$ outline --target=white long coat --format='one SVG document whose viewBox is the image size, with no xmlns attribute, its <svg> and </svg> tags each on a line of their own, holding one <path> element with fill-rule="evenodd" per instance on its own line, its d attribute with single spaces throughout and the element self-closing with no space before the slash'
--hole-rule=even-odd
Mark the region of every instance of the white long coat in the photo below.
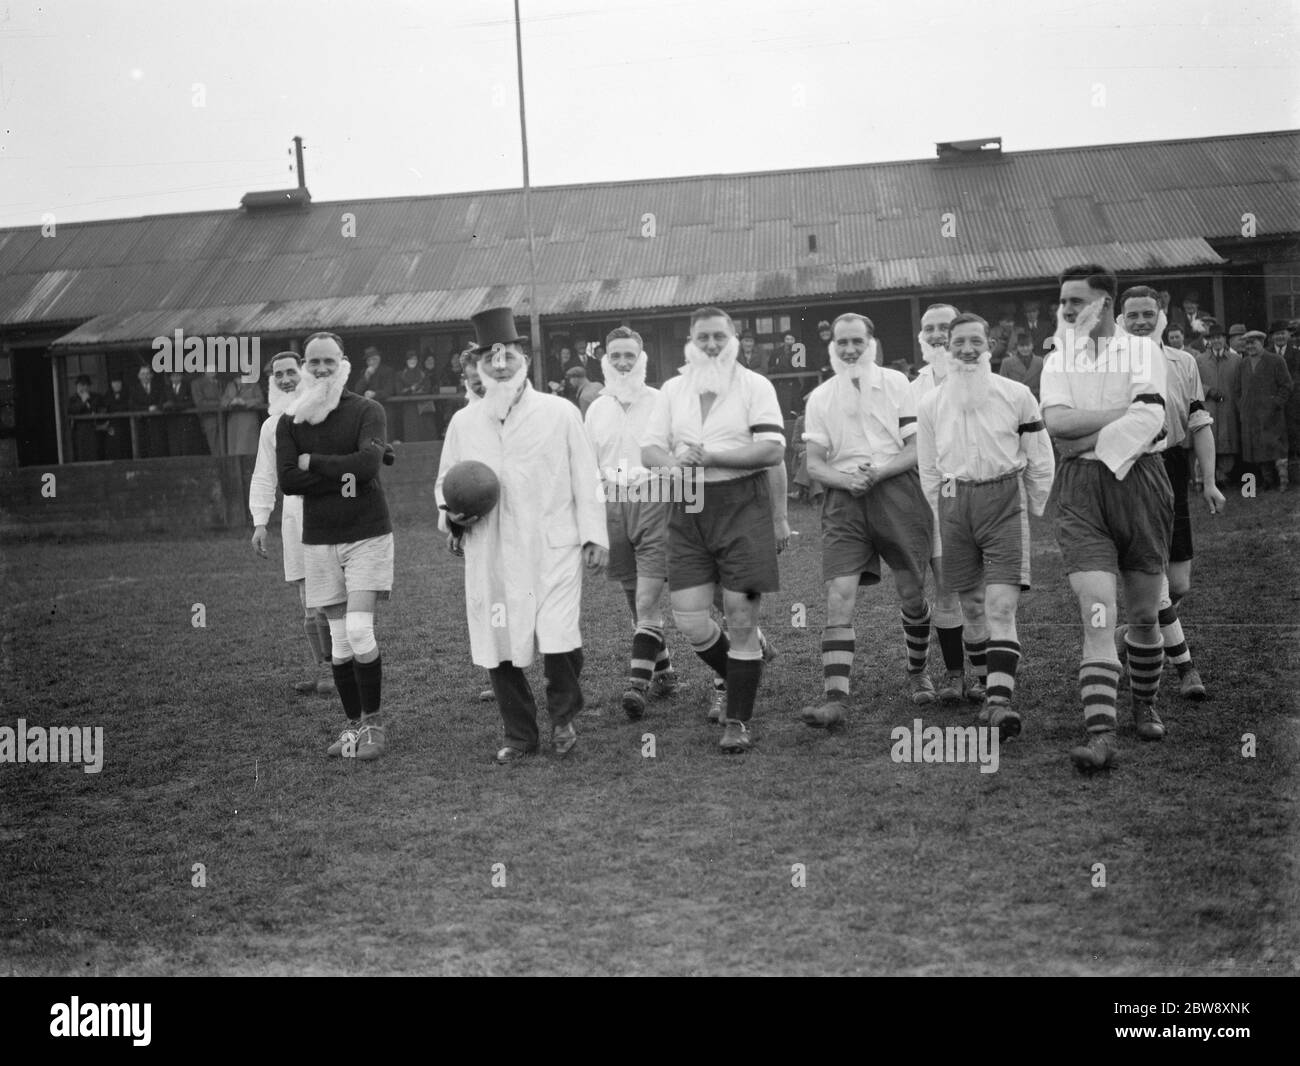
<svg viewBox="0 0 1300 1066">
<path fill-rule="evenodd" d="M 464 536 L 466 610 L 473 662 L 488 669 L 508 660 L 518 667 L 530 665 L 536 652 L 563 653 L 582 646 L 579 624 L 582 583 L 581 545 L 589 542 L 608 548 L 605 508 L 596 461 L 577 407 L 565 398 L 541 394 L 529 386 L 503 423 L 493 417 L 486 403 L 475 403 L 457 411 L 449 423 L 435 488 L 438 505 L 446 503 L 441 489 L 447 471 L 460 461 L 474 459 L 491 467 L 501 483 L 499 504 Z M 440 512 L 440 528 L 446 529 L 445 512 Z"/>
</svg>

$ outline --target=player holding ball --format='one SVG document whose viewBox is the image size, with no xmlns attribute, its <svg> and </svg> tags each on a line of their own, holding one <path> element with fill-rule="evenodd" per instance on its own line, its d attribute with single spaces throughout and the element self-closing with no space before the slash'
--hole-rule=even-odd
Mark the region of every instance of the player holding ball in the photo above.
<svg viewBox="0 0 1300 1066">
<path fill-rule="evenodd" d="M 584 706 L 579 680 L 583 664 L 579 619 L 583 567 L 596 571 L 606 563 L 608 543 L 596 461 L 576 407 L 565 399 L 536 392 L 528 382 L 529 358 L 509 307 L 498 307 L 472 315 L 484 399 L 457 411 L 449 423 L 435 490 L 450 551 L 464 555 L 466 612 L 474 664 L 487 668 L 504 725 L 504 744 L 495 755 L 497 763 L 507 764 L 539 751 L 537 706 L 524 670 L 541 651 L 546 679 L 546 702 L 555 754 L 564 755 L 577 743 L 573 720 Z M 456 469 L 469 459 L 487 467 L 497 476 L 498 496 L 493 506 L 490 482 L 480 471 Z"/>
</svg>

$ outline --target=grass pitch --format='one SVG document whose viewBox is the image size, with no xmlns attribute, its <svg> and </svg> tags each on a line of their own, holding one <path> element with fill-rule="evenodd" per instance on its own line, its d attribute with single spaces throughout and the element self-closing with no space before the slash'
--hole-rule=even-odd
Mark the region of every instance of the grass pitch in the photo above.
<svg viewBox="0 0 1300 1066">
<path fill-rule="evenodd" d="M 896 597 L 889 579 L 860 599 L 851 724 L 836 735 L 805 728 L 794 716 L 820 689 L 819 639 L 824 610 L 816 513 L 793 508 L 794 544 L 782 560 L 783 590 L 764 605 L 764 627 L 781 655 L 764 678 L 751 753 L 724 757 L 705 718 L 706 671 L 675 632 L 670 639 L 686 687 L 633 725 L 617 703 L 631 631 L 622 594 L 603 580 L 588 580 L 584 603 L 587 708 L 572 755 L 501 768 L 490 762 L 501 735 L 495 705 L 477 701 L 486 674 L 469 663 L 460 564 L 428 528 L 397 529 L 397 589 L 378 615 L 390 752 L 374 765 L 323 756 L 343 717 L 335 699 L 293 696 L 290 683 L 307 672 L 295 594 L 282 583 L 278 559 L 258 560 L 242 535 L 110 543 L 25 544 L 6 549 L 2 725 L 103 726 L 103 772 L 66 765 L 0 764 L 0 972 L 19 974 L 897 974 L 1300 974 L 1297 784 L 1300 605 L 1298 496 L 1232 499 L 1225 517 L 1194 513 L 1198 558 L 1183 623 L 1212 698 L 1200 706 L 1179 700 L 1170 669 L 1160 703 L 1170 734 L 1163 744 L 1139 744 L 1121 700 L 1121 763 L 1107 775 L 1086 779 L 1071 770 L 1066 751 L 1083 734 L 1075 681 L 1081 639 L 1075 609 L 1047 523 L 1035 522 L 1034 589 L 1021 600 L 1018 705 L 1026 719 L 1023 738 L 1002 748 L 999 772 L 981 775 L 977 765 L 894 764 L 889 756 L 894 725 L 973 723 L 975 710 L 914 709 L 907 695 Z M 654 734 L 655 758 L 643 757 L 645 733 Z M 1255 756 L 1242 756 L 1245 733 L 1255 736 Z"/>
</svg>

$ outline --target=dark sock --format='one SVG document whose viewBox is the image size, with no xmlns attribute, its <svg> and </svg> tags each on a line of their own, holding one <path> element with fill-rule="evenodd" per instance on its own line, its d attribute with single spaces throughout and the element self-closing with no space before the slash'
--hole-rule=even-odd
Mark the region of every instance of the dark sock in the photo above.
<svg viewBox="0 0 1300 1066">
<path fill-rule="evenodd" d="M 726 718 L 746 722 L 751 719 L 761 677 L 763 664 L 761 659 L 754 660 L 727 659 Z"/>
<path fill-rule="evenodd" d="M 331 663 L 335 685 L 348 718 L 354 722 L 360 719 L 362 712 L 362 706 L 353 660 L 350 659 L 342 663 Z"/>
<path fill-rule="evenodd" d="M 963 627 L 935 627 L 938 637 L 945 669 L 950 672 L 964 672 Z"/>
<path fill-rule="evenodd" d="M 370 715 L 378 713 L 380 708 L 382 668 L 381 670 L 381 656 L 370 662 L 364 663 L 354 659 L 355 682 L 359 693 L 359 702 L 362 714 Z"/>
<path fill-rule="evenodd" d="M 716 640 L 709 647 L 702 649 L 695 649 L 698 656 L 719 676 L 725 679 L 728 674 L 728 654 L 730 646 L 726 633 L 719 630 Z"/>
</svg>

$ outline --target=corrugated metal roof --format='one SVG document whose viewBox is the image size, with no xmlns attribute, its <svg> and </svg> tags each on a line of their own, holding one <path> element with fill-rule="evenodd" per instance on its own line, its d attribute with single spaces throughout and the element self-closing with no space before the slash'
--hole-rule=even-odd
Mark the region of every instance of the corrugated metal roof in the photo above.
<svg viewBox="0 0 1300 1066">
<path fill-rule="evenodd" d="M 1205 239 L 1239 237 L 1244 212 L 1255 215 L 1258 236 L 1300 233 L 1300 130 L 1201 140 L 1102 146 L 1005 154 L 998 160 L 964 163 L 925 160 L 806 170 L 534 189 L 540 300 L 544 314 L 670 308 L 705 302 L 773 300 L 800 296 L 1040 280 L 1097 247 L 1115 269 L 1190 268 L 1222 264 Z M 210 307 L 243 307 L 256 329 L 462 321 L 497 295 L 526 293 L 528 270 L 522 191 L 498 190 L 447 196 L 315 204 L 303 211 L 249 215 L 239 210 L 58 226 L 57 237 L 43 239 L 38 228 L 0 231 L 0 326 L 93 319 L 69 343 L 122 343 L 124 324 L 158 313 L 187 321 Z M 655 215 L 655 236 L 642 237 L 642 217 Z M 956 234 L 943 233 L 944 213 L 954 212 Z M 343 215 L 355 218 L 355 235 L 344 235 Z M 809 255 L 808 235 L 818 236 L 818 253 Z"/>
<path fill-rule="evenodd" d="M 632 308 L 656 310 L 714 302 L 748 304 L 790 296 L 812 297 L 872 289 L 932 289 L 985 283 L 991 278 L 1031 281 L 1053 275 L 1077 259 L 1102 261 L 1121 271 L 1158 271 L 1174 267 L 1218 265 L 1224 262 L 1202 238 L 1102 244 L 1002 253 L 959 253 L 938 257 L 828 264 L 809 262 L 800 267 L 773 271 L 721 271 L 648 278 L 586 279 L 538 285 L 538 297 L 542 315 L 572 315 L 623 311 Z M 349 328 L 386 327 L 465 321 L 481 308 L 501 303 L 524 307 L 527 297 L 527 284 L 382 295 L 365 295 L 147 311 L 118 311 L 99 316 L 58 339 L 59 348 L 128 346 L 182 329 L 188 334 L 275 336 L 346 323 Z"/>
</svg>

